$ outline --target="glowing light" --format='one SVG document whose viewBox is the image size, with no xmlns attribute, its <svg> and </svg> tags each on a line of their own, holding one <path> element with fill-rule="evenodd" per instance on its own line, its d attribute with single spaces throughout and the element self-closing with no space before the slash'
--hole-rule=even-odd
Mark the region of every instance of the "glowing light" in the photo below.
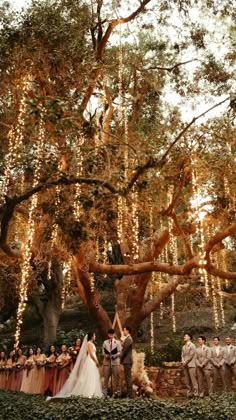
<svg viewBox="0 0 236 420">
<path fill-rule="evenodd" d="M 205 200 L 202 196 L 199 191 L 199 187 L 196 172 L 197 163 L 193 156 L 192 163 L 193 168 L 192 171 L 192 178 L 193 198 L 189 201 L 193 209 L 193 213 L 196 223 L 196 231 L 199 243 L 198 247 L 199 265 L 200 265 L 199 272 L 200 276 L 203 281 L 205 285 L 205 290 L 207 299 L 209 296 L 209 291 L 208 276 L 204 266 L 206 263 L 204 248 L 204 230 L 203 221 L 206 215 L 210 210 L 208 205 L 202 206 Z"/>
<path fill-rule="evenodd" d="M 62 303 L 61 305 L 62 309 L 64 309 L 66 300 L 69 294 L 70 287 L 72 278 L 72 262 L 73 258 L 74 257 L 70 256 L 67 264 L 65 264 L 65 270 L 63 282 L 62 291 L 62 296 L 61 294 L 62 299 Z"/>
<path fill-rule="evenodd" d="M 219 317 L 218 312 L 217 297 L 215 289 L 216 289 L 216 279 L 213 277 L 209 275 L 209 279 L 211 282 L 212 295 L 213 307 L 213 314 L 214 322 L 216 330 L 220 329 L 219 328 Z"/>
<path fill-rule="evenodd" d="M 90 287 L 91 293 L 94 293 L 95 287 L 95 280 L 94 275 L 92 272 L 89 276 L 90 283 Z"/>
<path fill-rule="evenodd" d="M 120 25 L 120 37 L 119 48 L 118 59 L 119 63 L 118 74 L 118 121 L 122 121 L 123 117 L 123 57 L 122 38 L 122 30 L 121 26 L 123 25 Z"/>
<path fill-rule="evenodd" d="M 178 263 L 178 253 L 177 238 L 170 234 L 170 240 L 168 245 L 170 253 L 172 257 L 172 265 L 177 265 Z M 171 298 L 171 312 L 172 326 L 173 332 L 176 332 L 176 323 L 175 304 L 175 295 L 176 294 L 172 293 Z M 170 229 L 169 227 L 169 232 L 171 232 L 173 228 L 173 224 L 172 223 Z"/>
<path fill-rule="evenodd" d="M 220 293 L 222 289 L 221 280 L 218 276 L 217 279 L 217 286 L 219 294 L 219 305 L 220 309 L 222 326 L 225 326 L 225 319 L 224 304 L 224 300 L 222 294 Z M 218 268 L 220 268 L 224 270 L 226 268 L 224 265 L 224 256 L 222 257 L 218 252 L 217 257 L 217 264 Z"/>
<path fill-rule="evenodd" d="M 51 270 L 52 264 L 52 260 L 51 255 L 52 257 L 52 251 L 57 241 L 58 235 L 58 227 L 57 223 L 54 222 L 52 228 L 51 238 L 49 248 L 49 255 L 50 255 L 48 263 L 47 278 L 49 281 L 51 278 L 51 274 L 52 274 Z M 55 203 L 55 218 L 57 218 L 59 214 L 60 202 L 60 192 L 61 188 L 60 186 L 56 186 Z"/>
<path fill-rule="evenodd" d="M 76 176 L 79 177 L 82 175 L 83 171 L 83 162 L 84 160 L 82 148 L 83 145 L 85 140 L 83 135 L 82 134 L 78 137 L 78 142 L 77 140 L 75 148 L 76 166 Z M 81 185 L 76 183 L 75 188 L 75 196 L 73 210 L 76 220 L 80 220 L 81 215 L 83 211 L 83 209 L 80 203 L 81 189 Z"/>
<path fill-rule="evenodd" d="M 0 204 L 3 204 L 5 200 L 5 196 L 7 195 L 8 187 L 12 177 L 12 170 L 17 164 L 19 162 L 23 147 L 22 148 L 23 143 L 25 123 L 25 116 L 27 108 L 27 93 L 30 87 L 31 83 L 31 76 L 27 75 L 23 80 L 21 90 L 22 88 L 22 94 L 19 106 L 18 116 L 16 125 L 12 127 L 8 134 L 8 152 L 5 158 L 5 167 L 4 176 L 1 188 Z"/>
<path fill-rule="evenodd" d="M 132 222 L 131 229 L 132 227 L 132 255 L 134 260 L 138 260 L 139 258 L 139 226 L 138 207 L 138 192 L 133 190 L 132 195 L 132 206 L 131 210 Z"/>
<path fill-rule="evenodd" d="M 38 202 L 38 195 L 34 194 L 30 201 L 30 205 L 28 223 L 28 227 L 25 246 L 23 255 L 23 259 L 21 269 L 21 278 L 19 290 L 19 300 L 16 317 L 15 347 L 18 347 L 20 338 L 21 331 L 21 327 L 23 322 L 23 316 L 26 306 L 28 298 L 28 287 L 30 278 L 31 266 L 30 262 L 31 258 L 31 252 L 33 241 L 35 225 L 34 220 L 35 209 L 36 209 Z M 39 125 L 38 136 L 38 142 L 36 156 L 35 168 L 33 182 L 33 188 L 38 184 L 40 177 L 42 161 L 41 159 L 42 155 L 44 142 L 45 138 L 45 133 L 44 128 L 41 121 Z"/>
</svg>

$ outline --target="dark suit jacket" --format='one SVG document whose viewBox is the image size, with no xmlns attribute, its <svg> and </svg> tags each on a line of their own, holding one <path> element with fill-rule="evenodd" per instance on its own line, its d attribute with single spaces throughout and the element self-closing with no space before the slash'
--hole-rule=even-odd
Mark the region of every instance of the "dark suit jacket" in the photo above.
<svg viewBox="0 0 236 420">
<path fill-rule="evenodd" d="M 129 334 L 125 339 L 123 344 L 123 348 L 121 353 L 121 357 L 120 360 L 122 364 L 131 364 L 133 363 L 132 352 L 133 344 L 133 340 L 131 336 Z"/>
</svg>

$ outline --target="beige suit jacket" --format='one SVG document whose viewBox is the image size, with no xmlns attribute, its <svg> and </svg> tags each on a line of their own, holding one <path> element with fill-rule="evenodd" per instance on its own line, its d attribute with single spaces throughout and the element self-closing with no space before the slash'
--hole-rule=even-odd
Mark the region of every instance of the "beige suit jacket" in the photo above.
<svg viewBox="0 0 236 420">
<path fill-rule="evenodd" d="M 225 362 L 224 357 L 224 349 L 222 347 L 218 346 L 217 346 L 219 349 L 218 355 L 216 351 L 216 346 L 214 346 L 211 350 L 211 361 L 213 365 L 213 366 L 217 367 L 218 365 L 223 366 Z"/>
<path fill-rule="evenodd" d="M 189 342 L 182 347 L 182 353 L 181 357 L 183 364 L 184 362 L 186 366 L 190 368 L 196 367 L 196 349 L 195 345 L 191 342 Z"/>
<path fill-rule="evenodd" d="M 107 340 L 105 340 L 103 344 L 103 353 L 104 357 L 103 364 L 104 366 L 108 366 L 112 365 L 113 366 L 118 365 L 120 364 L 121 344 L 119 340 L 113 339 L 112 342 L 112 347 L 111 344 L 111 340 L 109 339 Z M 105 350 L 109 352 L 116 350 L 116 351 L 117 352 L 112 355 L 111 353 L 111 357 L 108 358 L 107 359 Z"/>
<path fill-rule="evenodd" d="M 224 358 L 225 362 L 227 365 L 231 365 L 235 364 L 236 360 L 236 347 L 232 345 L 229 345 L 224 347 Z"/>
<path fill-rule="evenodd" d="M 208 346 L 204 345 L 196 349 L 196 366 L 202 368 L 206 369 L 210 369 L 212 368 L 211 357 L 211 350 Z"/>
</svg>

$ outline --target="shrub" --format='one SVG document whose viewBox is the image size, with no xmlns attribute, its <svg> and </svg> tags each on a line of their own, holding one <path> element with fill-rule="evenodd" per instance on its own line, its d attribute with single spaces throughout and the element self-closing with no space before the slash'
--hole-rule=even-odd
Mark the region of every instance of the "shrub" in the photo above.
<svg viewBox="0 0 236 420">
<path fill-rule="evenodd" d="M 0 420 L 35 420 L 57 420 L 61 419 L 72 420 L 85 420 L 93 418 L 97 420 L 151 420 L 155 419 L 176 420 L 214 420 L 232 420 L 236 415 L 236 395 L 233 393 L 221 394 L 215 394 L 212 398 L 198 399 L 185 402 L 181 401 L 181 405 L 170 401 L 161 401 L 150 399 L 136 399 L 132 400 L 112 399 L 107 399 L 104 403 L 104 399 L 86 399 L 74 397 L 61 400 L 53 400 L 47 403 L 42 396 L 28 395 L 18 392 L 11 392 L 0 390 Z"/>
</svg>

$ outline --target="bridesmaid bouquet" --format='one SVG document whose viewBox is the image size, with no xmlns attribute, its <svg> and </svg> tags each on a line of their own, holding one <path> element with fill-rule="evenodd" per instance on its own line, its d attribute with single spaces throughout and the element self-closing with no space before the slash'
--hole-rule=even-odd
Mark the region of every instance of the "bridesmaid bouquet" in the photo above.
<svg viewBox="0 0 236 420">
<path fill-rule="evenodd" d="M 36 366 L 38 369 L 42 367 L 43 365 L 44 367 L 45 362 L 36 360 L 36 362 L 35 360 Z"/>
<path fill-rule="evenodd" d="M 26 361 L 24 366 L 27 370 L 31 370 L 33 367 L 34 361 L 29 360 L 27 361 Z"/>
</svg>

